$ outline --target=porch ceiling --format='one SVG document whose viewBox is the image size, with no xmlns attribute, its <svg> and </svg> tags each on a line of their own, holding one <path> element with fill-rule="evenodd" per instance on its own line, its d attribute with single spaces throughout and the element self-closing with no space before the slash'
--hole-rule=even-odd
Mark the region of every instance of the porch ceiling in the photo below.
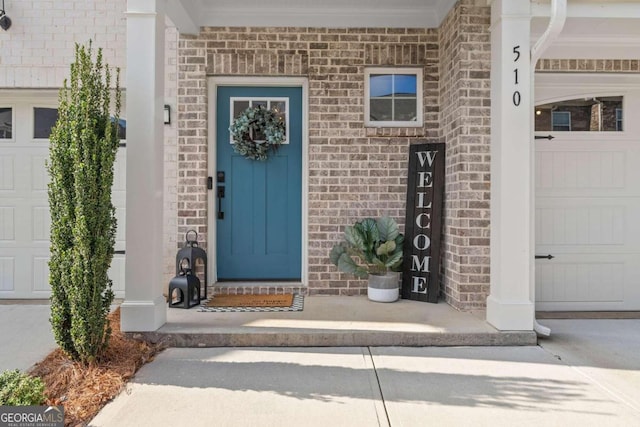
<svg viewBox="0 0 640 427">
<path fill-rule="evenodd" d="M 265 27 L 273 26 L 348 27 L 437 28 L 457 0 L 268 0 L 168 0 L 167 13 L 182 34 L 197 34 L 201 26 L 258 26 Z"/>
<path fill-rule="evenodd" d="M 544 53 L 544 58 L 555 59 L 636 59 L 640 57 L 640 0 L 567 0 L 567 19 L 563 29 L 555 43 Z M 549 22 L 550 6 L 550 0 L 532 0 L 531 5 L 532 19 L 531 26 L 532 42 L 538 39 L 545 30 Z"/>
</svg>

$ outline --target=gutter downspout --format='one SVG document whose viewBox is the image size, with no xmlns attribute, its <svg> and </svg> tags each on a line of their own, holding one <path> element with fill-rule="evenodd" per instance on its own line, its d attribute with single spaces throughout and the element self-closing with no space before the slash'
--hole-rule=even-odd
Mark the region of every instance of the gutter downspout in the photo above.
<svg viewBox="0 0 640 427">
<path fill-rule="evenodd" d="M 530 111 L 535 111 L 535 71 L 537 62 L 552 43 L 557 39 L 563 28 L 567 17 L 567 0 L 552 0 L 551 5 L 550 21 L 546 30 L 533 46 L 531 50 L 531 82 L 530 80 L 531 100 Z M 534 312 L 534 330 L 539 337 L 549 337 L 551 334 L 551 329 L 538 323 Z M 535 125 L 531 127 L 531 152 L 532 171 L 534 170 L 535 154 L 535 141 L 534 137 Z M 531 269 L 531 300 L 535 303 L 535 264 Z M 535 218 L 535 180 L 531 178 L 531 196 L 533 200 L 531 204 L 533 212 L 532 218 Z M 535 239 L 534 226 L 530 227 L 532 249 L 531 253 L 535 253 Z"/>
</svg>

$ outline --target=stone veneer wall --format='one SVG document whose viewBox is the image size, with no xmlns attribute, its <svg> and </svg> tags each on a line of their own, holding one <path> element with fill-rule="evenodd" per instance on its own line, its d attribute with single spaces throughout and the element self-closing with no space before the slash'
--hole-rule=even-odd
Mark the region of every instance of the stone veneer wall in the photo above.
<svg viewBox="0 0 640 427">
<path fill-rule="evenodd" d="M 452 9 L 440 27 L 440 62 L 441 66 L 440 93 L 442 135 L 447 145 L 443 258 L 444 278 L 444 293 L 447 302 L 456 308 L 465 310 L 484 308 L 490 285 L 490 117 L 490 7 L 482 0 L 461 0 Z"/>
<path fill-rule="evenodd" d="M 241 28 L 204 28 L 198 36 L 182 36 L 179 42 L 178 87 L 178 173 L 177 228 L 179 242 L 187 229 L 194 228 L 206 239 L 207 233 L 207 192 L 206 188 L 208 143 L 207 126 L 207 77 L 216 75 L 257 76 L 306 76 L 309 81 L 309 226 L 309 282 L 309 294 L 357 295 L 366 293 L 366 282 L 340 273 L 329 263 L 328 254 L 333 244 L 340 239 L 344 226 L 366 216 L 389 215 L 404 223 L 405 210 L 407 154 L 409 144 L 416 141 L 439 141 L 438 31 L 425 29 L 326 29 L 304 28 Z M 364 128 L 364 70 L 365 66 L 418 66 L 424 69 L 424 128 Z M 265 291 L 282 292 L 282 289 L 264 288 Z M 227 287 L 224 292 L 238 291 Z"/>
</svg>

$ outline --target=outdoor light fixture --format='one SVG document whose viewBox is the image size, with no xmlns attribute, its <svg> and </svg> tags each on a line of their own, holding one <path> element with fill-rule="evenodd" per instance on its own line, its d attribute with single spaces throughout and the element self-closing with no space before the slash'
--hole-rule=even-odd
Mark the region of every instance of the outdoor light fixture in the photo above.
<svg viewBox="0 0 640 427">
<path fill-rule="evenodd" d="M 6 14 L 5 9 L 4 0 L 2 0 L 2 8 L 0 11 L 0 28 L 1 28 L 6 31 L 10 28 L 11 24 L 11 20 Z"/>
<path fill-rule="evenodd" d="M 164 124 L 169 124 L 171 123 L 170 118 L 170 106 L 168 105 L 164 105 Z"/>
</svg>

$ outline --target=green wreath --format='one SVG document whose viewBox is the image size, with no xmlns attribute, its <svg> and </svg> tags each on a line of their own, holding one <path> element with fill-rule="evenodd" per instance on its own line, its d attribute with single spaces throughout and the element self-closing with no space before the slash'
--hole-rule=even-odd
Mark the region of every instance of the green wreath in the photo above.
<svg viewBox="0 0 640 427">
<path fill-rule="evenodd" d="M 263 161 L 267 160 L 270 151 L 276 151 L 286 138 L 285 131 L 285 125 L 281 119 L 272 111 L 267 109 L 262 106 L 250 107 L 243 111 L 232 123 L 229 129 L 232 138 L 234 151 L 249 159 Z M 253 140 L 254 135 L 264 135 L 264 140 Z"/>
</svg>

